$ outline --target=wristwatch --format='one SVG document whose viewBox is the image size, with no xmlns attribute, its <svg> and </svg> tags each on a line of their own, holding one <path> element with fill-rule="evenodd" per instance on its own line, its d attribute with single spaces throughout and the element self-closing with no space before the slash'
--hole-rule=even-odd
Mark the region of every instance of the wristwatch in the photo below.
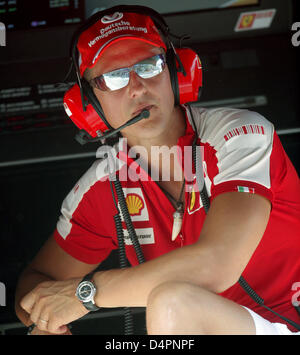
<svg viewBox="0 0 300 355">
<path fill-rule="evenodd" d="M 92 272 L 84 277 L 80 283 L 78 285 L 76 291 L 76 295 L 78 299 L 79 299 L 86 308 L 87 310 L 92 311 L 96 311 L 100 309 L 100 307 L 96 306 L 94 299 L 94 297 L 97 291 L 95 284 L 92 282 L 92 278 L 94 274 L 94 272 Z"/>
</svg>

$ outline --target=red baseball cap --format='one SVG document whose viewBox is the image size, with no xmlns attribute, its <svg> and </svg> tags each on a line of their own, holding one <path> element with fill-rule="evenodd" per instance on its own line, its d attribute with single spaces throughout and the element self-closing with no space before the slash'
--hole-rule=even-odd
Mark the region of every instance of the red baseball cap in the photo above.
<svg viewBox="0 0 300 355">
<path fill-rule="evenodd" d="M 139 40 L 150 44 L 157 47 L 163 47 L 166 51 L 166 46 L 161 37 L 151 17 L 146 15 L 129 12 L 117 12 L 103 16 L 87 29 L 80 34 L 77 44 L 77 48 L 79 52 L 79 64 L 81 77 L 85 70 L 94 66 L 102 53 L 106 49 L 113 43 L 120 40 L 133 39 Z"/>
</svg>

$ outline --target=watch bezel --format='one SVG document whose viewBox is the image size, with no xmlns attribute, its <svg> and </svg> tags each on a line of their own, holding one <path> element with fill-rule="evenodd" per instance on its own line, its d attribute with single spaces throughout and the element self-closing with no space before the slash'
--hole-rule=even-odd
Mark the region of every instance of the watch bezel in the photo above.
<svg viewBox="0 0 300 355">
<path fill-rule="evenodd" d="M 91 281 L 82 281 L 78 286 L 76 291 L 76 295 L 81 302 L 85 303 L 89 302 L 93 302 L 94 304 L 94 297 L 96 293 L 96 289 L 94 285 Z M 86 297 L 82 297 L 80 293 L 80 292 L 84 286 L 89 286 L 90 288 L 90 294 Z"/>
</svg>

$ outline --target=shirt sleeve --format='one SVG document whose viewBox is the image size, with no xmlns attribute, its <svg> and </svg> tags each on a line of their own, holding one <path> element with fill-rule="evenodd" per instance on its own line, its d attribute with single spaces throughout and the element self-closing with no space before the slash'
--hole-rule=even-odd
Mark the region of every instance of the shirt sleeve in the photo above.
<svg viewBox="0 0 300 355">
<path fill-rule="evenodd" d="M 286 164 L 284 151 L 274 129 L 273 125 L 260 114 L 246 110 L 226 109 L 216 109 L 207 114 L 202 125 L 202 139 L 208 147 L 205 161 L 215 162 L 209 165 L 204 164 L 204 171 L 212 200 L 218 195 L 225 192 L 236 191 L 244 193 L 256 193 L 266 197 L 272 204 L 274 196 L 274 189 L 284 173 Z"/>
<path fill-rule="evenodd" d="M 90 264 L 97 264 L 106 259 L 112 250 L 117 248 L 116 239 L 110 233 L 114 231 L 113 212 L 113 206 L 109 204 L 111 197 L 109 195 L 110 189 L 107 182 L 99 181 L 96 173 L 98 165 L 94 164 L 77 183 L 62 203 L 61 212 L 54 234 L 54 238 L 60 247 L 69 254 L 80 261 Z M 106 210 L 111 212 L 106 214 Z"/>
</svg>

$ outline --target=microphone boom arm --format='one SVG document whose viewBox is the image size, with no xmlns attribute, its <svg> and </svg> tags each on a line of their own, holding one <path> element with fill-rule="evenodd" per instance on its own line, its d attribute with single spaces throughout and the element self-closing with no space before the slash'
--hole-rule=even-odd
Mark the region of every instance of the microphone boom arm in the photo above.
<svg viewBox="0 0 300 355">
<path fill-rule="evenodd" d="M 104 139 L 108 138 L 113 136 L 123 129 L 129 126 L 138 122 L 143 119 L 149 118 L 150 114 L 149 110 L 144 109 L 139 115 L 138 115 L 134 117 L 119 127 L 113 130 L 111 130 L 104 134 L 98 137 L 92 138 L 86 131 L 82 130 L 79 131 L 75 138 L 79 143 L 83 145 L 87 143 L 91 143 L 101 141 L 102 143 Z"/>
</svg>

